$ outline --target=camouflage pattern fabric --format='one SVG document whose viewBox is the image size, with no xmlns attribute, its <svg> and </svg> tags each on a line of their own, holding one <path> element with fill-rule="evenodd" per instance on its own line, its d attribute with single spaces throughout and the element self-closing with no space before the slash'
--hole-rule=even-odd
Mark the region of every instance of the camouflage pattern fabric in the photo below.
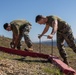
<svg viewBox="0 0 76 75">
<path fill-rule="evenodd" d="M 73 49 L 74 52 L 76 52 L 76 46 L 74 41 L 74 37 L 71 29 L 68 24 L 66 27 L 61 30 L 63 31 L 58 31 L 57 34 L 57 46 L 59 50 L 59 52 L 61 56 L 63 59 L 67 58 L 67 56 L 64 46 L 64 39 L 66 41 L 69 47 Z"/>
<path fill-rule="evenodd" d="M 24 20 L 15 20 L 11 22 L 10 22 L 12 30 L 14 34 L 15 35 L 16 35 L 20 33 L 20 29 L 24 28 L 26 25 L 31 25 L 28 21 Z"/>
<path fill-rule="evenodd" d="M 30 31 L 31 27 L 30 25 L 26 25 L 25 27 L 20 30 L 20 35 L 19 36 L 21 41 L 22 37 L 24 37 L 25 41 L 26 45 L 27 43 L 27 45 L 29 49 L 32 45 L 32 41 L 30 39 L 29 35 L 28 35 Z"/>
<path fill-rule="evenodd" d="M 29 48 L 32 46 L 32 43 L 30 39 L 28 34 L 29 34 L 31 27 L 32 26 L 28 21 L 24 20 L 15 20 L 11 22 L 10 22 L 13 34 L 15 35 L 19 35 L 19 39 L 18 39 L 20 42 L 23 36 L 25 40 L 25 42 Z M 20 49 L 20 45 L 21 45 L 19 41 L 17 48 Z"/>
<path fill-rule="evenodd" d="M 76 53 L 76 46 L 74 40 L 74 38 L 70 25 L 66 22 L 57 16 L 50 15 L 52 16 L 46 16 L 47 19 L 48 17 L 48 22 L 47 20 L 46 25 L 48 25 L 52 27 L 52 22 L 56 20 L 58 21 L 58 25 L 57 36 L 57 46 L 59 50 L 59 52 L 62 58 L 65 59 L 67 58 L 67 56 L 64 46 L 64 40 L 65 40 L 70 48 L 72 48 L 75 53 Z"/>
</svg>

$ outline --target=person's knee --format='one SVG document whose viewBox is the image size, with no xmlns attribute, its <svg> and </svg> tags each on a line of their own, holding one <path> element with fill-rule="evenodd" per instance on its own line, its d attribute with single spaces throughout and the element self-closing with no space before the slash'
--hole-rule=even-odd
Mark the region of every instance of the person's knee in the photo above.
<svg viewBox="0 0 76 75">
<path fill-rule="evenodd" d="M 27 44 L 28 48 L 31 48 L 32 47 L 32 43 L 30 42 Z"/>
</svg>

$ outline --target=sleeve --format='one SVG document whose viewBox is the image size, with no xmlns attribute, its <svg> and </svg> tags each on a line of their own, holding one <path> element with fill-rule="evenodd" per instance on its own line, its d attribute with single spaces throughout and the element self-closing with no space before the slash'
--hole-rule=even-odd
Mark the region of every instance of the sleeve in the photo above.
<svg viewBox="0 0 76 75">
<path fill-rule="evenodd" d="M 53 21 L 57 20 L 57 17 L 53 16 L 51 18 L 52 22 Z"/>
</svg>

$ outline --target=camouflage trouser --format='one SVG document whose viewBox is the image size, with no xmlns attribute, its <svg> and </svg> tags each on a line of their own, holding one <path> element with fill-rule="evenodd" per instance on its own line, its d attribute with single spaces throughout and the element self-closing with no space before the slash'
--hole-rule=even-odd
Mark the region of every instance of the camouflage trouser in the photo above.
<svg viewBox="0 0 76 75">
<path fill-rule="evenodd" d="M 71 28 L 69 27 L 67 28 L 66 28 L 62 31 L 64 32 L 59 32 L 58 30 L 57 35 L 57 46 L 59 50 L 59 52 L 61 56 L 63 59 L 67 58 L 67 56 L 64 46 L 64 40 L 65 40 L 70 48 L 72 48 L 75 53 L 76 53 L 76 46 L 74 40 L 74 39 Z"/>
<path fill-rule="evenodd" d="M 28 48 L 30 48 L 32 45 L 32 41 L 30 39 L 28 34 L 29 34 L 31 27 L 30 25 L 26 25 L 24 28 L 20 29 L 19 41 L 22 41 L 21 40 L 23 36 L 25 41 L 25 42 Z M 18 46 L 20 46 L 20 42 L 18 44 Z"/>
</svg>

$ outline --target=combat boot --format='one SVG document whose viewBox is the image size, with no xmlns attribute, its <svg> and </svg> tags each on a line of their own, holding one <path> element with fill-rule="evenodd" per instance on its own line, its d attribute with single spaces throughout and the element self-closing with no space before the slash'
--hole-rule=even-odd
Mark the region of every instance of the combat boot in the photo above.
<svg viewBox="0 0 76 75">
<path fill-rule="evenodd" d="M 26 51 L 33 52 L 33 48 L 27 48 L 29 49 L 25 48 L 24 50 Z"/>
</svg>

